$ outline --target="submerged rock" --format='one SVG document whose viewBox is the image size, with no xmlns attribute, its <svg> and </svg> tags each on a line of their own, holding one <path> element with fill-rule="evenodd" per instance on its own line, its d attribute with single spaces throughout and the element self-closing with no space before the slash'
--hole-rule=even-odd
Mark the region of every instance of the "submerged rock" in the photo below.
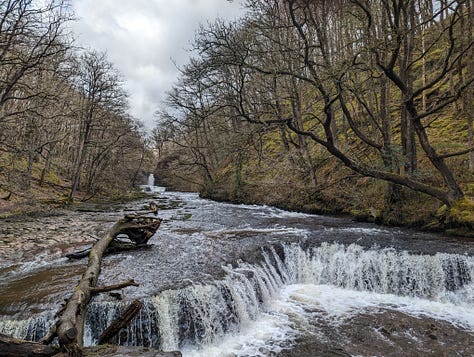
<svg viewBox="0 0 474 357">
<path fill-rule="evenodd" d="M 474 356 L 474 334 L 448 322 L 424 316 L 423 318 L 408 315 L 401 312 L 390 310 L 383 310 L 358 315 L 340 325 L 324 324 L 319 321 L 314 321 L 314 326 L 317 326 L 317 333 L 309 333 L 301 336 L 292 348 L 281 352 L 278 357 L 306 357 L 321 356 L 325 357 L 342 356 L 383 356 L 387 357 L 410 356 Z"/>
</svg>

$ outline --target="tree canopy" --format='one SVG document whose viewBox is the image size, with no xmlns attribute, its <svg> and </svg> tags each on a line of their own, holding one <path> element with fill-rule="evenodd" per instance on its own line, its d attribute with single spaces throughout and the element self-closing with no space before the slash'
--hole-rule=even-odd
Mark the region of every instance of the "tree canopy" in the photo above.
<svg viewBox="0 0 474 357">
<path fill-rule="evenodd" d="M 39 187 L 58 187 L 61 197 L 68 190 L 69 199 L 73 200 L 81 189 L 83 199 L 98 193 L 128 188 L 134 185 L 144 159 L 150 152 L 145 142 L 145 137 L 141 124 L 127 113 L 128 103 L 120 74 L 107 59 L 105 53 L 80 48 L 74 45 L 74 39 L 68 28 L 68 23 L 74 19 L 67 0 L 30 1 L 26 0 L 1 0 L 0 5 L 0 193 L 5 197 L 31 198 L 36 194 L 30 190 L 33 183 Z"/>
<path fill-rule="evenodd" d="M 303 166 L 315 191 L 324 191 L 322 176 L 329 162 L 337 161 L 356 175 L 387 183 L 385 193 L 387 205 L 400 200 L 403 187 L 433 198 L 449 207 L 464 199 L 474 170 L 473 149 L 473 72 L 472 1 L 416 0 L 364 0 L 320 1 L 282 0 L 266 1 L 247 1 L 248 16 L 234 23 L 217 22 L 201 28 L 195 39 L 195 56 L 182 70 L 181 79 L 168 96 L 170 110 L 159 115 L 163 124 L 157 127 L 156 135 L 160 144 L 172 142 L 181 159 L 181 165 L 192 166 L 200 176 L 201 190 L 214 186 L 217 175 L 228 167 L 234 167 L 236 185 L 242 184 L 242 167 L 251 165 L 252 157 L 262 157 L 262 147 L 270 147 L 272 143 L 280 143 L 283 149 L 296 151 L 297 166 Z M 252 146 L 256 153 L 246 155 Z"/>
</svg>

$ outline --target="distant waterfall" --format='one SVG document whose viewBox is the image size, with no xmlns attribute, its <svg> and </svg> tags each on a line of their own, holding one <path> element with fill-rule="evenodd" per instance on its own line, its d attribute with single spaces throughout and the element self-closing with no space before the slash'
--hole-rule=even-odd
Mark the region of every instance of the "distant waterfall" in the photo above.
<svg viewBox="0 0 474 357">
<path fill-rule="evenodd" d="M 152 172 L 150 175 L 149 173 L 147 185 L 150 187 L 155 186 L 155 180 L 154 175 Z"/>
<path fill-rule="evenodd" d="M 469 306 L 474 305 L 474 258 L 457 254 L 415 255 L 390 249 L 366 249 L 355 244 L 347 246 L 331 243 L 322 243 L 321 245 L 304 250 L 297 244 L 287 244 L 263 249 L 261 262 L 257 265 L 241 262 L 233 266 L 224 267 L 226 274 L 225 278 L 209 284 L 194 284 L 178 290 L 167 290 L 143 301 L 144 306 L 135 322 L 120 333 L 115 342 L 126 345 L 152 346 L 166 350 L 174 350 L 189 346 L 204 346 L 230 333 L 238 333 L 242 327 L 258 319 L 261 314 L 269 310 L 270 303 L 285 285 L 298 284 L 330 285 L 353 290 L 420 298 Z M 98 336 L 125 307 L 126 303 L 94 302 L 88 308 L 85 338 L 87 344 L 96 344 Z M 23 326 L 22 331 L 32 331 L 31 327 Z M 5 330 L 4 324 L 0 321 L 0 332 Z M 29 336 L 19 335 L 24 338 Z"/>
</svg>

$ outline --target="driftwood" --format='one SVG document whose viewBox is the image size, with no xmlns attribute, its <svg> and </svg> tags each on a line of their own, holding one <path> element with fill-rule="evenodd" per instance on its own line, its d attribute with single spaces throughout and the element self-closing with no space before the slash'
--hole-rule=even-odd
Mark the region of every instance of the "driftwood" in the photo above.
<svg viewBox="0 0 474 357">
<path fill-rule="evenodd" d="M 149 244 L 136 244 L 128 242 L 124 242 L 120 240 L 113 240 L 109 245 L 105 252 L 104 251 L 104 256 L 120 252 L 128 251 L 132 250 L 147 249 L 153 246 Z M 66 257 L 70 259 L 81 259 L 87 257 L 93 247 L 89 247 L 89 248 L 71 253 L 66 254 Z"/>
<path fill-rule="evenodd" d="M 60 312 L 58 320 L 55 327 L 55 332 L 59 340 L 61 347 L 67 351 L 70 355 L 81 355 L 81 349 L 83 345 L 83 341 L 84 323 L 86 308 L 93 294 L 97 292 L 96 287 L 102 256 L 111 242 L 119 235 L 125 234 L 133 241 L 138 243 L 147 242 L 160 226 L 161 220 L 153 217 L 134 215 L 126 215 L 123 219 L 119 220 L 109 231 L 106 236 L 94 244 L 89 254 L 89 259 L 88 266 L 73 294 L 67 301 L 66 304 Z M 131 285 L 135 285 L 134 281 L 131 281 L 120 284 L 120 288 Z"/>
<path fill-rule="evenodd" d="M 139 215 L 126 215 L 124 219 L 122 219 L 123 223 L 120 232 L 118 232 L 109 244 L 103 254 L 106 255 L 118 252 L 140 249 L 146 249 L 151 247 L 151 245 L 146 244 L 159 227 L 161 223 L 161 219 L 154 217 Z M 67 254 L 66 257 L 70 259 L 81 259 L 88 256 L 92 249 L 92 247 L 82 250 Z M 131 241 L 127 242 L 117 238 L 119 236 L 125 235 Z M 152 208 L 152 212 L 157 213 Z"/>
<path fill-rule="evenodd" d="M 142 307 L 142 303 L 138 300 L 134 300 L 120 316 L 115 320 L 112 323 L 99 337 L 98 343 L 102 344 L 106 343 L 117 334 L 120 330 L 128 325 L 136 316 L 140 311 Z"/>
<path fill-rule="evenodd" d="M 127 215 L 115 223 L 105 236 L 94 244 L 88 254 L 89 258 L 88 265 L 73 293 L 56 315 L 57 321 L 49 332 L 39 343 L 11 339 L 0 339 L 0 356 L 49 356 L 58 352 L 58 347 L 48 346 L 57 336 L 60 352 L 65 352 L 70 356 L 82 356 L 84 325 L 87 305 L 94 294 L 120 289 L 129 286 L 137 286 L 137 284 L 132 280 L 109 286 L 101 287 L 96 286 L 100 271 L 102 258 L 108 247 L 118 236 L 126 235 L 135 246 L 145 245 L 159 227 L 161 223 L 161 219 L 144 215 Z M 6 351 L 11 354 L 1 354 Z M 34 354 L 38 351 L 44 354 Z M 48 351 L 55 351 L 49 355 Z M 41 352 L 43 347 L 45 352 Z"/>
<path fill-rule="evenodd" d="M 10 337 L 6 335 L 0 334 L 0 356 L 4 357 L 33 356 L 31 357 L 40 356 L 53 356 L 59 352 L 59 348 L 56 346 L 51 346 L 42 344 L 38 342 L 34 342 L 26 341 Z"/>
</svg>

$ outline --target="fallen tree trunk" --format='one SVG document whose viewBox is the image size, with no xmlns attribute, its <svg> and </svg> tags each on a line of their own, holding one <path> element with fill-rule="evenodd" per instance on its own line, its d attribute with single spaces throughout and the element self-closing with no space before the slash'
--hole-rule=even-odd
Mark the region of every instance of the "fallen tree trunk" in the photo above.
<svg viewBox="0 0 474 357">
<path fill-rule="evenodd" d="M 34 357 L 46 357 L 55 355 L 59 352 L 59 348 L 56 346 L 51 346 L 42 344 L 38 342 L 34 342 L 26 341 L 14 338 L 1 334 L 0 335 L 0 356 L 5 357 L 29 356 Z"/>
<path fill-rule="evenodd" d="M 82 356 L 85 315 L 88 303 L 95 294 L 120 289 L 129 286 L 139 286 L 132 280 L 108 286 L 96 287 L 100 271 L 102 258 L 107 249 L 118 236 L 126 236 L 134 243 L 126 243 L 136 248 L 145 246 L 161 224 L 160 218 L 143 215 L 127 215 L 113 225 L 106 235 L 94 244 L 88 253 L 89 257 L 88 265 L 73 293 L 56 315 L 58 319 L 47 335 L 39 342 L 24 341 L 0 334 L 0 356 L 51 356 L 63 352 L 70 356 Z M 59 346 L 49 346 L 55 338 L 58 337 Z M 131 319 L 124 319 L 123 323 L 128 323 Z M 123 244 L 123 241 L 117 241 L 117 245 Z"/>
<path fill-rule="evenodd" d="M 143 249 L 147 249 L 153 246 L 149 244 L 135 244 L 135 243 L 113 240 L 108 247 L 104 253 L 104 255 L 108 255 L 121 252 L 135 250 Z M 67 259 L 81 259 L 87 257 L 93 247 L 89 247 L 89 248 L 71 253 L 66 254 Z"/>
<path fill-rule="evenodd" d="M 59 340 L 60 346 L 71 356 L 78 356 L 83 355 L 81 351 L 83 344 L 84 322 L 87 305 L 95 291 L 96 286 L 100 270 L 102 256 L 111 242 L 119 235 L 126 235 L 134 242 L 146 243 L 156 231 L 161 223 L 161 219 L 153 217 L 134 215 L 126 215 L 123 219 L 119 220 L 109 231 L 106 236 L 94 244 L 89 254 L 89 259 L 87 268 L 72 295 L 67 301 L 65 306 L 60 310 L 58 320 L 55 326 L 55 333 Z M 136 284 L 133 282 L 121 284 L 121 287 Z"/>
<path fill-rule="evenodd" d="M 122 222 L 119 230 L 108 244 L 103 254 L 104 255 L 125 251 L 150 248 L 152 246 L 147 244 L 149 239 L 150 239 L 159 227 L 161 223 L 161 219 L 154 217 L 139 215 L 126 215 L 122 220 L 117 223 Z M 87 256 L 89 256 L 94 246 L 82 250 L 67 254 L 66 257 L 70 259 L 81 259 Z M 126 242 L 120 239 L 115 239 L 119 236 L 126 236 L 131 242 Z"/>
</svg>

